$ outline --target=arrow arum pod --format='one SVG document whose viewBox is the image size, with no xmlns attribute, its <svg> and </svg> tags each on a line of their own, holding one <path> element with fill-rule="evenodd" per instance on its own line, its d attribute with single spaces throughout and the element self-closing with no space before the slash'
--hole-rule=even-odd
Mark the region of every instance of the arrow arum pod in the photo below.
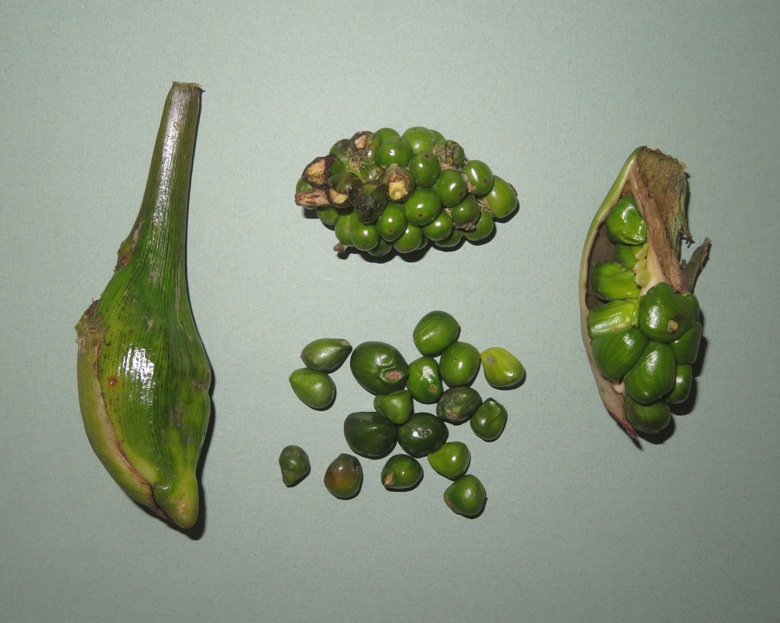
<svg viewBox="0 0 780 623">
<path fill-rule="evenodd" d="M 637 442 L 637 430 L 651 435 L 662 430 L 672 421 L 669 404 L 687 399 L 693 380 L 687 369 L 696 358 L 701 338 L 698 302 L 691 292 L 709 254 L 710 242 L 707 238 L 686 261 L 680 257 L 682 240 L 692 241 L 688 228 L 686 211 L 687 179 L 681 162 L 658 151 L 640 147 L 630 155 L 594 218 L 587 234 L 580 264 L 579 299 L 582 339 L 600 395 L 608 412 L 633 440 Z M 628 286 L 631 272 L 636 285 Z"/>
<path fill-rule="evenodd" d="M 78 349 L 77 369 L 79 400 L 84 424 L 90 444 L 108 472 L 132 499 L 182 528 L 192 527 L 198 517 L 199 493 L 196 471 L 209 420 L 211 369 L 192 316 L 185 271 L 186 231 L 189 191 L 201 96 L 200 86 L 174 82 L 165 103 L 141 207 L 132 230 L 119 249 L 115 271 L 99 300 L 90 305 L 76 326 Z"/>
</svg>

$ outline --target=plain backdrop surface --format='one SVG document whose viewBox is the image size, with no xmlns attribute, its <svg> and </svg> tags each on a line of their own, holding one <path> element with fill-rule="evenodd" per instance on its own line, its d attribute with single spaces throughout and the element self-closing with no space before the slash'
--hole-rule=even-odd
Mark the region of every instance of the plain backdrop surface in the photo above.
<svg viewBox="0 0 780 623">
<path fill-rule="evenodd" d="M 773 621 L 780 610 L 778 355 L 778 194 L 780 7 L 775 1 L 423 2 L 8 2 L 0 10 L 0 344 L 0 526 L 0 601 L 5 621 L 538 621 Z M 213 429 L 203 467 L 205 526 L 196 539 L 180 533 L 138 509 L 106 474 L 87 444 L 76 399 L 74 323 L 109 280 L 117 247 L 130 229 L 139 205 L 164 98 L 173 80 L 199 82 L 205 89 L 191 193 L 188 247 L 189 286 L 194 314 L 215 373 Z M 690 225 L 695 239 L 712 238 L 712 254 L 696 288 L 705 319 L 706 346 L 695 407 L 662 443 L 633 446 L 600 404 L 579 335 L 576 274 L 588 224 L 629 153 L 640 144 L 661 149 L 685 162 L 690 176 Z M 413 492 L 389 494 L 379 485 L 380 462 L 363 460 L 366 480 L 361 495 L 349 502 L 336 501 L 321 485 L 324 467 L 346 447 L 340 431 L 345 414 L 371 406 L 345 367 L 333 375 L 340 393 L 332 410 L 315 413 L 298 402 L 286 381 L 307 341 L 324 336 L 388 341 L 413 358 L 412 327 L 430 309 L 444 309 L 459 318 L 463 338 L 482 348 L 499 344 L 518 354 L 528 370 L 524 386 L 498 396 L 510 412 L 507 429 L 496 443 L 478 442 L 464 426 L 451 433 L 472 447 L 472 471 L 483 480 L 490 496 L 484 514 L 473 522 L 452 514 L 440 499 L 447 481 L 430 470 Z M 293 204 L 294 185 L 305 163 L 358 130 L 434 126 L 517 187 L 522 207 L 489 244 L 380 263 L 333 255 L 334 235 Z M 314 472 L 295 489 L 283 487 L 276 460 L 288 442 L 308 449 Z M 483 380 L 474 387 L 491 396 Z"/>
</svg>

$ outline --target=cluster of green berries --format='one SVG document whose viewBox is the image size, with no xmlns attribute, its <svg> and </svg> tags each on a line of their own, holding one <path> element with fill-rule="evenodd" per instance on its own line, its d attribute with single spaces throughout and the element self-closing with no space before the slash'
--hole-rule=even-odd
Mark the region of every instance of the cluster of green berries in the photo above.
<svg viewBox="0 0 780 623">
<path fill-rule="evenodd" d="M 591 309 L 588 318 L 588 333 L 591 340 L 594 361 L 605 378 L 614 383 L 622 383 L 626 401 L 626 417 L 635 429 L 650 434 L 661 432 L 671 421 L 670 404 L 679 404 L 687 399 L 694 383 L 693 364 L 697 358 L 703 331 L 698 300 L 693 294 L 676 292 L 670 284 L 664 281 L 653 283 L 653 269 L 648 263 L 647 225 L 632 196 L 626 195 L 611 210 L 604 223 L 608 239 L 614 246 L 613 259 L 595 264 L 591 269 L 590 284 L 593 293 L 604 303 Z"/>
<path fill-rule="evenodd" d="M 354 249 L 378 258 L 394 252 L 404 254 L 421 250 L 431 244 L 443 249 L 456 248 L 464 239 L 474 242 L 486 240 L 494 231 L 496 221 L 510 216 L 518 207 L 517 192 L 512 185 L 494 173 L 484 161 L 466 159 L 463 148 L 455 141 L 446 139 L 437 131 L 421 127 L 411 127 L 401 134 L 391 128 L 356 133 L 352 138 L 339 140 L 331 148 L 328 155 L 316 158 L 305 168 L 296 186 L 295 200 L 297 205 L 314 210 L 323 224 L 335 231 L 338 252 Z"/>
<path fill-rule="evenodd" d="M 524 380 L 525 370 L 520 361 L 503 347 L 493 347 L 480 351 L 470 343 L 460 340 L 461 325 L 450 313 L 438 310 L 427 313 L 413 329 L 413 341 L 421 356 L 408 362 L 395 346 L 379 341 L 362 342 L 353 349 L 347 340 L 326 338 L 316 340 L 305 347 L 301 355 L 305 366 L 292 372 L 289 381 L 297 397 L 312 409 L 328 409 L 335 399 L 335 384 L 330 375 L 349 358 L 350 371 L 358 384 L 374 396 L 371 410 L 350 413 L 345 419 L 343 429 L 345 440 L 351 451 L 362 458 L 377 459 L 387 457 L 397 445 L 403 452 L 389 457 L 381 472 L 381 483 L 387 490 L 400 491 L 414 489 L 423 477 L 422 457 L 438 473 L 452 481 L 444 492 L 444 501 L 454 513 L 473 518 L 482 512 L 487 497 L 482 481 L 468 472 L 472 454 L 465 442 L 449 441 L 449 427 L 468 423 L 474 434 L 482 440 L 493 441 L 500 437 L 507 422 L 507 409 L 494 398 L 483 399 L 472 385 L 481 369 L 489 386 L 503 389 L 516 388 Z M 326 489 L 337 498 L 348 499 L 357 495 L 362 487 L 363 472 L 359 457 L 343 452 L 327 468 L 324 478 Z M 284 448 L 279 459 L 284 484 L 291 486 L 301 481 L 310 471 L 308 457 L 301 447 L 292 445 Z"/>
</svg>

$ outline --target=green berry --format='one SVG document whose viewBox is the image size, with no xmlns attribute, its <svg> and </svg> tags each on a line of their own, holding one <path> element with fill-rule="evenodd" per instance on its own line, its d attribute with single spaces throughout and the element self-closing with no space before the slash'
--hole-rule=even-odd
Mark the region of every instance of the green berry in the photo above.
<svg viewBox="0 0 780 623">
<path fill-rule="evenodd" d="M 493 175 L 492 171 L 488 165 L 482 161 L 478 160 L 470 160 L 463 166 L 463 172 L 465 176 L 469 192 L 477 196 L 482 196 L 488 194 L 491 190 L 493 186 Z"/>
<path fill-rule="evenodd" d="M 480 367 L 480 353 L 474 346 L 467 342 L 457 341 L 449 346 L 442 352 L 439 363 L 441 379 L 450 387 L 469 385 L 475 377 Z"/>
<path fill-rule="evenodd" d="M 449 313 L 439 310 L 434 310 L 424 315 L 413 329 L 413 341 L 420 354 L 432 356 L 440 355 L 445 349 L 456 341 L 460 333 L 460 326 L 457 320 Z"/>
<path fill-rule="evenodd" d="M 507 217 L 513 213 L 519 206 L 517 194 L 513 186 L 498 176 L 494 175 L 493 186 L 490 192 L 486 196 L 486 200 L 490 211 L 494 218 L 502 219 Z"/>
<path fill-rule="evenodd" d="M 461 174 L 457 170 L 451 169 L 446 169 L 441 171 L 433 186 L 433 189 L 439 197 L 444 207 L 451 207 L 456 205 L 464 200 L 468 194 L 468 190 L 467 185 Z"/>
<path fill-rule="evenodd" d="M 313 409 L 322 410 L 326 409 L 333 403 L 336 393 L 336 385 L 327 373 L 306 368 L 300 368 L 292 372 L 289 377 L 289 382 L 296 396 L 305 404 Z"/>
<path fill-rule="evenodd" d="M 444 500 L 447 505 L 454 513 L 468 517 L 474 517 L 480 514 L 484 508 L 487 499 L 485 487 L 478 478 L 471 474 L 467 474 L 454 481 L 445 491 L 444 496 Z"/>
<path fill-rule="evenodd" d="M 490 385 L 497 388 L 508 388 L 516 386 L 523 380 L 525 373 L 522 363 L 511 353 L 507 350 L 501 347 L 492 347 L 483 351 L 480 355 L 484 376 Z"/>
<path fill-rule="evenodd" d="M 458 441 L 448 441 L 442 445 L 439 449 L 432 453 L 428 454 L 427 458 L 430 465 L 436 472 L 445 477 L 454 480 L 464 475 L 467 471 L 470 464 L 471 454 L 466 444 Z"/>
<path fill-rule="evenodd" d="M 378 148 L 376 157 L 377 163 L 382 167 L 387 167 L 394 163 L 404 168 L 408 164 L 413 154 L 412 147 L 407 140 L 402 137 L 391 137 L 383 142 Z"/>
<path fill-rule="evenodd" d="M 416 154 L 422 152 L 431 150 L 436 141 L 436 137 L 432 131 L 423 127 L 418 126 L 407 129 L 402 135 L 408 142 L 411 146 L 414 153 Z"/>
<path fill-rule="evenodd" d="M 310 462 L 307 453 L 300 447 L 296 445 L 287 445 L 281 452 L 278 461 L 281 471 L 284 484 L 288 487 L 292 487 L 305 478 L 310 473 Z"/>
<path fill-rule="evenodd" d="M 413 399 L 410 392 L 406 389 L 401 389 L 385 394 L 378 394 L 374 396 L 373 404 L 375 411 L 392 423 L 399 426 L 405 423 L 409 419 L 412 414 L 413 408 Z"/>
<path fill-rule="evenodd" d="M 392 450 L 396 443 L 396 428 L 394 424 L 376 412 L 364 411 L 350 413 L 345 419 L 343 429 L 346 442 L 355 453 L 365 457 L 375 459 L 386 455 Z"/>
<path fill-rule="evenodd" d="M 403 204 L 405 216 L 408 224 L 418 227 L 422 227 L 434 221 L 441 211 L 441 202 L 438 195 L 430 189 L 421 188 L 417 188 Z"/>
<path fill-rule="evenodd" d="M 470 421 L 470 425 L 473 431 L 477 436 L 486 441 L 493 441 L 501 435 L 507 422 L 508 416 L 505 407 L 492 398 L 487 398 L 480 406 L 473 415 Z"/>
<path fill-rule="evenodd" d="M 418 187 L 430 188 L 434 185 L 440 174 L 440 166 L 438 158 L 430 151 L 422 151 L 414 155 L 410 161 L 408 166 L 414 177 Z"/>
<path fill-rule="evenodd" d="M 411 489 L 417 485 L 421 480 L 423 476 L 423 469 L 419 462 L 413 457 L 403 454 L 399 454 L 393 456 L 388 459 L 383 468 L 381 474 L 381 482 L 386 489 L 393 491 L 402 491 Z"/>
<path fill-rule="evenodd" d="M 391 393 L 404 387 L 408 374 L 408 366 L 406 361 L 398 350 L 390 344 L 378 341 L 368 341 L 360 344 L 354 348 L 350 358 L 350 368 L 354 377 L 363 388 L 374 394 Z"/>
<path fill-rule="evenodd" d="M 363 479 L 363 474 L 362 467 L 357 457 L 342 452 L 326 469 L 324 477 L 324 483 L 327 490 L 335 497 L 342 499 L 349 499 L 354 497 L 359 493 Z"/>
</svg>

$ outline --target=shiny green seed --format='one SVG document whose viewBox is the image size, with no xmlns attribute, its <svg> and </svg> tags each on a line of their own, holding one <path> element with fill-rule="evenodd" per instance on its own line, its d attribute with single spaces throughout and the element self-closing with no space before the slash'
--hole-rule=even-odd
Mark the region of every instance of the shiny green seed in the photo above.
<svg viewBox="0 0 780 623">
<path fill-rule="evenodd" d="M 375 411 L 394 424 L 399 426 L 407 422 L 413 411 L 413 400 L 410 392 L 406 389 L 400 389 L 387 394 L 378 394 L 374 396 L 373 404 Z"/>
<path fill-rule="evenodd" d="M 355 497 L 360 491 L 363 479 L 363 471 L 359 460 L 354 456 L 342 452 L 334 461 L 329 464 L 324 476 L 324 483 L 327 490 L 335 497 L 341 499 L 349 499 Z"/>
<path fill-rule="evenodd" d="M 470 425 L 473 431 L 477 436 L 486 441 L 493 441 L 499 438 L 505 428 L 508 418 L 508 414 L 506 409 L 503 405 L 492 398 L 488 398 L 479 407 L 470 420 Z"/>
<path fill-rule="evenodd" d="M 423 469 L 420 463 L 413 457 L 403 454 L 399 454 L 393 456 L 388 459 L 383 468 L 380 475 L 383 486 L 387 489 L 393 491 L 402 491 L 414 488 L 421 480 L 423 476 Z"/>
<path fill-rule="evenodd" d="M 453 230 L 453 222 L 451 217 L 447 211 L 441 210 L 435 219 L 423 227 L 423 232 L 426 238 L 434 242 L 439 242 L 444 240 L 449 237 Z"/>
<path fill-rule="evenodd" d="M 619 263 L 610 261 L 596 263 L 591 270 L 591 286 L 595 295 L 605 301 L 609 301 L 638 298 L 640 291 L 640 287 L 636 282 L 634 273 Z"/>
<path fill-rule="evenodd" d="M 675 384 L 676 364 L 671 345 L 650 341 L 636 365 L 625 375 L 624 382 L 626 393 L 635 401 L 642 404 L 647 404 L 657 401 L 673 390 Z"/>
<path fill-rule="evenodd" d="M 675 358 L 678 364 L 693 364 L 697 358 L 703 332 L 703 327 L 701 323 L 697 321 L 684 333 L 676 340 L 671 343 Z"/>
<path fill-rule="evenodd" d="M 593 338 L 591 344 L 594 361 L 604 377 L 613 382 L 621 380 L 637 363 L 647 347 L 649 340 L 639 329 L 632 327 L 623 330 L 599 335 Z"/>
<path fill-rule="evenodd" d="M 472 223 L 476 223 L 482 213 L 479 204 L 473 195 L 469 195 L 457 204 L 448 209 L 454 224 L 459 225 L 467 225 Z"/>
<path fill-rule="evenodd" d="M 321 410 L 326 409 L 333 403 L 336 393 L 336 385 L 327 373 L 307 368 L 300 368 L 292 372 L 289 377 L 289 382 L 296 396 L 305 404 L 313 409 Z"/>
<path fill-rule="evenodd" d="M 415 154 L 431 150 L 436 142 L 436 136 L 432 131 L 424 127 L 416 126 L 407 129 L 403 132 L 402 136 L 410 145 Z"/>
<path fill-rule="evenodd" d="M 525 375 L 525 369 L 521 362 L 509 351 L 501 347 L 492 347 L 483 351 L 480 355 L 483 371 L 485 378 L 491 386 L 498 388 L 508 388 L 516 386 L 521 383 Z"/>
<path fill-rule="evenodd" d="M 467 181 L 468 191 L 479 197 L 487 194 L 492 190 L 493 184 L 493 174 L 491 169 L 485 162 L 478 160 L 468 160 L 462 169 Z"/>
<path fill-rule="evenodd" d="M 641 245 L 647 241 L 647 229 L 645 221 L 638 209 L 633 196 L 623 196 L 611 210 L 604 223 L 608 238 L 615 244 Z"/>
<path fill-rule="evenodd" d="M 342 210 L 338 218 L 334 227 L 335 234 L 337 239 L 341 244 L 349 247 L 352 246 L 351 228 L 352 218 L 352 210 L 351 208 L 347 210 Z"/>
<path fill-rule="evenodd" d="M 689 330 L 697 320 L 699 312 L 698 303 L 695 299 L 675 292 L 671 285 L 665 282 L 661 282 L 649 289 L 641 299 L 638 315 L 638 327 L 651 339 L 659 342 L 670 343 L 676 340 Z"/>
<path fill-rule="evenodd" d="M 418 458 L 429 454 L 439 449 L 447 440 L 449 432 L 445 423 L 439 418 L 429 413 L 414 413 L 407 422 L 397 428 L 397 441 L 400 447 L 409 455 Z"/>
<path fill-rule="evenodd" d="M 310 369 L 328 373 L 337 370 L 346 360 L 352 350 L 352 346 L 346 339 L 336 338 L 319 338 L 306 345 L 303 349 L 300 356 L 305 366 Z"/>
<path fill-rule="evenodd" d="M 457 341 L 446 348 L 440 356 L 439 369 L 442 380 L 450 387 L 467 385 L 473 381 L 480 367 L 481 362 L 479 350 L 468 342 Z"/>
<path fill-rule="evenodd" d="M 613 257 L 614 261 L 624 266 L 629 270 L 633 270 L 639 260 L 645 260 L 648 247 L 646 243 L 640 246 L 621 244 L 615 244 L 613 251 Z"/>
<path fill-rule="evenodd" d="M 489 210 L 495 219 L 500 219 L 507 218 L 518 209 L 519 203 L 517 193 L 513 186 L 502 178 L 494 175 L 493 186 L 491 190 L 485 197 Z"/>
<path fill-rule="evenodd" d="M 442 393 L 436 407 L 436 415 L 450 424 L 460 424 L 470 419 L 478 409 L 482 403 L 482 399 L 479 393 L 471 387 L 465 386 L 459 386 L 455 387 L 451 387 Z"/>
<path fill-rule="evenodd" d="M 439 310 L 435 310 L 425 314 L 416 325 L 413 331 L 413 339 L 415 346 L 422 355 L 436 356 L 442 353 L 445 349 L 456 341 L 460 333 L 460 326 L 457 320 L 447 312 Z"/>
<path fill-rule="evenodd" d="M 666 428 L 671 423 L 671 412 L 666 401 L 662 400 L 649 404 L 643 405 L 626 396 L 626 416 L 628 420 L 635 429 L 646 434 L 655 434 Z"/>
<path fill-rule="evenodd" d="M 474 229 L 464 231 L 464 235 L 470 242 L 479 242 L 485 240 L 492 234 L 495 229 L 495 224 L 492 215 L 486 211 L 482 211 L 475 225 Z"/>
<path fill-rule="evenodd" d="M 466 182 L 458 171 L 454 169 L 446 169 L 441 171 L 433 186 L 433 189 L 441 201 L 441 205 L 445 207 L 452 207 L 462 202 L 468 194 L 468 190 Z"/>
<path fill-rule="evenodd" d="M 406 384 L 407 389 L 415 400 L 427 404 L 437 402 L 441 396 L 443 391 L 442 382 L 440 377 L 438 363 L 435 358 L 428 356 L 424 356 L 410 362 L 408 366 L 408 376 Z"/>
<path fill-rule="evenodd" d="M 480 514 L 485 506 L 487 497 L 485 487 L 479 479 L 472 474 L 466 474 L 453 482 L 444 492 L 444 500 L 448 507 L 455 513 L 467 517 L 474 517 Z"/>
<path fill-rule="evenodd" d="M 683 402 L 688 399 L 694 383 L 693 367 L 689 364 L 679 364 L 676 369 L 675 384 L 673 389 L 666 397 L 666 401 L 670 404 L 678 404 Z"/>
<path fill-rule="evenodd" d="M 626 300 L 624 301 L 612 301 L 591 309 L 588 316 L 588 332 L 591 339 L 603 334 L 616 331 L 621 331 L 635 325 L 639 305 L 636 300 Z"/>
<path fill-rule="evenodd" d="M 354 377 L 363 388 L 374 394 L 390 393 L 403 388 L 408 376 L 408 366 L 406 361 L 399 351 L 391 345 L 380 341 L 368 341 L 360 344 L 354 348 L 350 358 L 350 368 Z"/>
<path fill-rule="evenodd" d="M 315 209 L 317 215 L 321 222 L 327 227 L 334 227 L 338 219 L 341 214 L 341 210 L 331 206 L 320 206 Z"/>
<path fill-rule="evenodd" d="M 397 239 L 394 243 L 394 247 L 396 251 L 402 254 L 405 254 L 413 252 L 424 246 L 425 239 L 422 228 L 408 223 L 407 226 L 402 236 Z"/>
<path fill-rule="evenodd" d="M 386 206 L 376 223 L 377 230 L 381 238 L 386 241 L 391 243 L 395 241 L 403 235 L 407 226 L 407 221 L 405 216 L 403 206 L 391 203 Z"/>
<path fill-rule="evenodd" d="M 310 462 L 307 453 L 300 447 L 296 445 L 288 445 L 281 451 L 278 461 L 281 470 L 283 482 L 287 487 L 291 487 L 297 484 L 307 476 L 310 472 Z"/>
<path fill-rule="evenodd" d="M 345 419 L 343 427 L 345 440 L 351 449 L 356 453 L 367 458 L 379 458 L 389 453 L 394 447 L 396 443 L 396 426 L 377 412 L 363 411 L 350 413 Z"/>
<path fill-rule="evenodd" d="M 462 231 L 458 229 L 453 228 L 449 236 L 439 241 L 434 241 L 435 246 L 442 249 L 453 249 L 457 247 L 462 241 L 464 237 Z"/>
<path fill-rule="evenodd" d="M 458 441 L 448 441 L 442 445 L 439 449 L 432 453 L 428 454 L 427 458 L 430 465 L 436 472 L 445 477 L 454 480 L 462 476 L 467 472 L 471 459 L 471 454 L 466 444 Z"/>
<path fill-rule="evenodd" d="M 410 161 L 408 166 L 414 176 L 417 187 L 431 188 L 437 180 L 441 170 L 439 160 L 433 152 L 429 151 L 422 151 L 414 155 Z"/>
</svg>

